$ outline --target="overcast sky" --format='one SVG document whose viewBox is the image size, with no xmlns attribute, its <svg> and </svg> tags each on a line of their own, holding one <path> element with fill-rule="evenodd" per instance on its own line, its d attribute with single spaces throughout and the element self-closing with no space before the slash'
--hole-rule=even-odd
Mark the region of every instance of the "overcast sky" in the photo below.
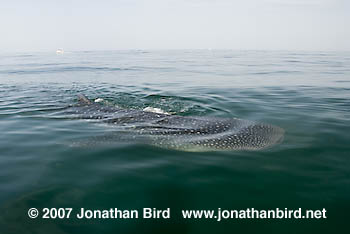
<svg viewBox="0 0 350 234">
<path fill-rule="evenodd" d="M 113 0 L 0 0 L 0 51 L 54 51 L 58 48 L 62 48 L 67 51 L 76 50 L 152 49 L 219 49 L 298 50 L 350 50 L 350 0 L 344 0 Z"/>
</svg>

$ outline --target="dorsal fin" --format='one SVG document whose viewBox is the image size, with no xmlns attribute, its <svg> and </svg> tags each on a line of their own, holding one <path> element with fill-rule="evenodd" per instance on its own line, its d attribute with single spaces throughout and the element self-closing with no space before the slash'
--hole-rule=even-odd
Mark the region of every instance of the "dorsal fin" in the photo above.
<svg viewBox="0 0 350 234">
<path fill-rule="evenodd" d="M 89 105 L 93 104 L 92 103 L 87 97 L 82 94 L 78 94 L 77 97 L 78 95 L 78 100 L 80 104 Z"/>
</svg>

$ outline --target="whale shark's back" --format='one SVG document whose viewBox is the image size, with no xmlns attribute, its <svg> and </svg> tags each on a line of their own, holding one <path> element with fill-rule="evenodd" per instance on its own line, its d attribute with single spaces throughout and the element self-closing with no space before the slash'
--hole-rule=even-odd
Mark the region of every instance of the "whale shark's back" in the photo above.
<svg viewBox="0 0 350 234">
<path fill-rule="evenodd" d="M 269 147 L 283 140 L 284 130 L 276 126 L 239 119 L 201 118 L 173 116 L 169 116 L 149 126 L 140 126 L 137 130 L 143 135 L 151 135 L 154 139 L 153 144 L 163 147 L 176 149 L 193 151 L 224 150 L 256 150 Z"/>
<path fill-rule="evenodd" d="M 284 131 L 282 128 L 268 124 L 233 118 L 213 118 L 187 117 L 134 110 L 128 110 L 97 104 L 92 102 L 84 96 L 78 96 L 79 101 L 79 105 L 74 108 L 74 112 L 82 115 L 82 118 L 95 119 L 116 126 L 116 133 L 118 133 L 118 127 L 123 129 L 123 135 L 114 134 L 112 139 L 121 140 L 119 139 L 138 141 L 149 143 L 157 146 L 181 150 L 192 151 L 227 150 L 257 150 L 269 147 L 279 142 L 283 139 Z"/>
</svg>

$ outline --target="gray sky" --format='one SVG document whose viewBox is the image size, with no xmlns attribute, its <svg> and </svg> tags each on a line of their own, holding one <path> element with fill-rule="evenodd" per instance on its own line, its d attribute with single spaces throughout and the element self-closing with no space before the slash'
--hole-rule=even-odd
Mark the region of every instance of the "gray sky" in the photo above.
<svg viewBox="0 0 350 234">
<path fill-rule="evenodd" d="M 344 0 L 113 0 L 31 0 L 0 0 L 0 52 L 21 51 L 55 51 L 58 47 L 67 50 L 158 49 L 233 49 L 284 50 L 350 50 L 350 0 Z"/>
</svg>

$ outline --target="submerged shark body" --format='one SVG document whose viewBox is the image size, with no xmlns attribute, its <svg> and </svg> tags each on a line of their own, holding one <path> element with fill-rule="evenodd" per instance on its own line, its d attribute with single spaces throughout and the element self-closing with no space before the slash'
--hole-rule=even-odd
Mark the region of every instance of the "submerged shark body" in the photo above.
<svg viewBox="0 0 350 234">
<path fill-rule="evenodd" d="M 74 113 L 79 114 L 82 119 L 93 119 L 118 126 L 124 134 L 130 136 L 126 139 L 135 139 L 158 146 L 168 148 L 191 151 L 228 150 L 257 150 L 269 147 L 281 141 L 283 137 L 284 130 L 276 126 L 244 120 L 238 119 L 187 117 L 136 110 L 128 110 L 93 102 L 88 99 L 83 95 L 79 95 L 79 104 L 69 109 Z"/>
</svg>

